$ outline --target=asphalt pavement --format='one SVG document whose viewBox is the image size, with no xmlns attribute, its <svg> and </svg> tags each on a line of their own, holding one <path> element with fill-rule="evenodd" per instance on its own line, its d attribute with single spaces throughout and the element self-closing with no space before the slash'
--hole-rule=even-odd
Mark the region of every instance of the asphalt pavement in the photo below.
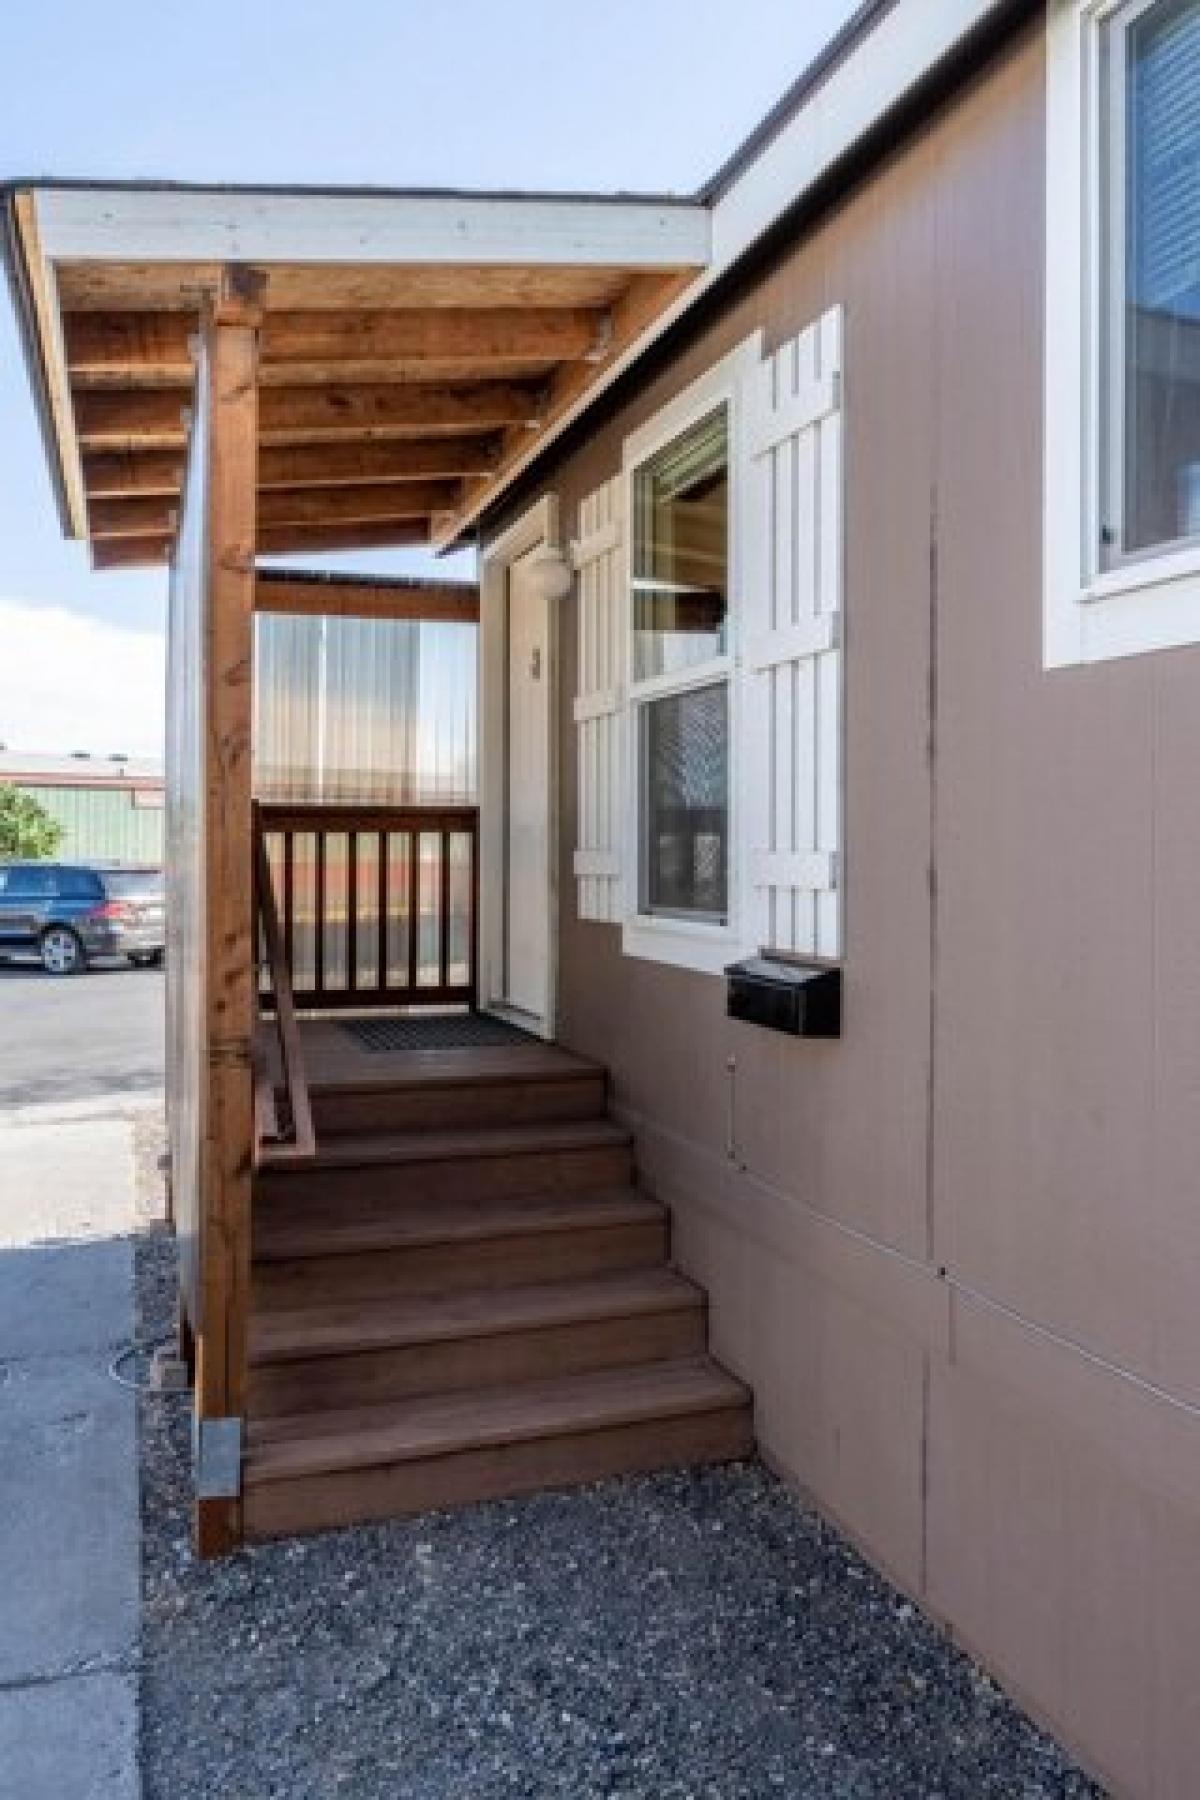
<svg viewBox="0 0 1200 1800">
<path fill-rule="evenodd" d="M 97 967 L 75 976 L 54 978 L 29 962 L 0 961 L 0 1109 L 109 1097 L 117 1103 L 162 1089 L 164 1076 L 164 979 L 162 971 L 119 965 Z"/>
</svg>

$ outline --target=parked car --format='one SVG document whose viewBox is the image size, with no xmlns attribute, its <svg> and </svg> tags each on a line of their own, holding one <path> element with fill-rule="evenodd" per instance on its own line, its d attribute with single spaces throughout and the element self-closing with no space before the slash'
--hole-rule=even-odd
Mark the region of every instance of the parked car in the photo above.
<svg viewBox="0 0 1200 1800">
<path fill-rule="evenodd" d="M 161 963 L 165 945 L 165 912 L 162 870 L 34 861 L 14 861 L 0 865 L 0 956 L 9 951 L 36 952 L 48 974 L 67 975 L 81 971 L 93 957 L 124 957 L 138 967 Z"/>
</svg>

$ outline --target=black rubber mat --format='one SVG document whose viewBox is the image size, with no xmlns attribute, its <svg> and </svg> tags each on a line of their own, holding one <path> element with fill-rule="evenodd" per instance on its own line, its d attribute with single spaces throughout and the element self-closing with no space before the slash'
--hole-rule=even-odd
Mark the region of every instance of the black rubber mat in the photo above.
<svg viewBox="0 0 1200 1800">
<path fill-rule="evenodd" d="M 451 1014 L 393 1016 L 340 1021 L 341 1027 L 364 1051 L 382 1053 L 412 1050 L 436 1050 L 501 1046 L 512 1044 L 534 1044 L 540 1040 L 502 1020 L 490 1016 L 464 1012 Z"/>
</svg>

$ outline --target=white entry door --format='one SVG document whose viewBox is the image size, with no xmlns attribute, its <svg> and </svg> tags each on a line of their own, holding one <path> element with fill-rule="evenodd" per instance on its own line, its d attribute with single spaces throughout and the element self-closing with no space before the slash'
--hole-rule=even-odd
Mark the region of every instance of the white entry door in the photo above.
<svg viewBox="0 0 1200 1800">
<path fill-rule="evenodd" d="M 512 563 L 509 570 L 506 815 L 505 1003 L 548 1027 L 550 983 L 550 727 L 549 604 L 530 575 L 531 557 L 527 555 Z"/>
</svg>

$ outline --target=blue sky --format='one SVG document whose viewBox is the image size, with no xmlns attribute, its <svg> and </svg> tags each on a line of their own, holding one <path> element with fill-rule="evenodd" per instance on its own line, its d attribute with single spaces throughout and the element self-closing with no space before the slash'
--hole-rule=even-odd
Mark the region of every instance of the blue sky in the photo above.
<svg viewBox="0 0 1200 1800">
<path fill-rule="evenodd" d="M 25 2 L 5 10 L 5 98 L 0 113 L 0 177 L 55 175 L 275 182 L 690 191 L 718 166 L 852 10 L 851 0 L 613 0 L 600 8 L 545 0 L 457 0 L 453 6 L 401 0 L 208 0 L 200 13 L 171 0 L 56 0 L 56 4 Z M 6 292 L 0 288 L 0 742 L 6 734 L 6 691 L 18 680 L 9 625 L 17 609 L 44 608 L 48 659 L 79 612 L 122 631 L 161 632 L 166 584 L 161 574 L 89 573 L 84 552 L 61 539 Z M 355 560 L 358 566 L 412 567 L 412 555 Z"/>
</svg>

